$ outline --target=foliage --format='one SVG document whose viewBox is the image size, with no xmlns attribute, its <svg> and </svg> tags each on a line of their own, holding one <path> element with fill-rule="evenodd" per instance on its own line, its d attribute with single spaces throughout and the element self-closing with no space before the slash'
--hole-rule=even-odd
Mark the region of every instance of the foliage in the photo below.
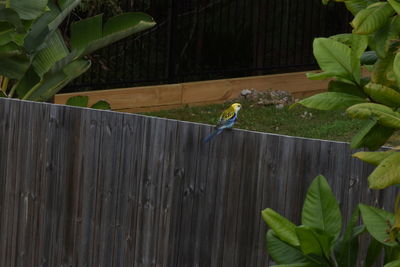
<svg viewBox="0 0 400 267">
<path fill-rule="evenodd" d="M 274 261 L 280 266 L 332 266 L 351 267 L 356 266 L 359 250 L 359 235 L 367 230 L 372 236 L 372 241 L 365 259 L 365 266 L 374 266 L 383 247 L 385 251 L 385 266 L 393 266 L 398 261 L 397 254 L 391 252 L 400 250 L 400 245 L 397 240 L 398 234 L 396 218 L 392 213 L 366 205 L 359 205 L 353 213 L 345 229 L 340 236 L 343 224 L 339 205 L 326 180 L 323 176 L 317 176 L 310 186 L 303 205 L 301 225 L 297 226 L 273 210 L 269 208 L 262 211 L 262 217 L 270 228 L 267 233 L 267 249 Z M 360 214 L 364 224 L 358 224 Z"/>
<path fill-rule="evenodd" d="M 80 4 L 78 6 L 76 10 L 80 13 L 90 16 L 100 13 L 105 10 L 112 15 L 117 15 L 122 13 L 122 10 L 120 6 L 120 1 L 116 0 L 82 0 Z"/>
<path fill-rule="evenodd" d="M 309 79 L 331 79 L 327 93 L 312 96 L 297 103 L 306 107 L 327 110 L 347 108 L 346 113 L 354 118 L 367 120 L 366 124 L 353 138 L 351 144 L 353 148 L 367 147 L 372 150 L 380 148 L 394 132 L 400 129 L 400 15 L 400 2 L 393 0 L 382 1 L 374 0 L 335 0 L 344 3 L 354 17 L 351 23 L 353 30 L 351 34 L 342 34 L 327 38 L 315 38 L 313 45 L 314 55 L 322 71 L 308 74 Z M 358 241 L 357 237 L 363 227 L 372 237 L 364 263 L 365 266 L 373 266 L 383 248 L 385 266 L 399 266 L 400 244 L 399 240 L 400 222 L 400 195 L 396 198 L 394 214 L 378 208 L 360 204 L 347 225 L 347 229 L 340 240 L 334 235 L 338 230 L 334 227 L 341 224 L 341 219 L 336 213 L 337 208 L 333 204 L 333 196 L 326 181 L 320 175 L 311 185 L 304 204 L 302 226 L 287 228 L 288 222 L 281 216 L 279 221 L 271 220 L 270 209 L 263 210 L 264 219 L 270 227 L 267 236 L 267 247 L 270 254 L 278 264 L 294 264 L 290 266 L 356 266 L 357 261 Z M 400 154 L 396 148 L 388 151 L 354 153 L 355 157 L 377 166 L 368 179 L 370 188 L 382 189 L 392 185 L 400 184 Z M 314 231 L 312 235 L 299 235 L 301 227 Z M 289 229 L 291 229 L 291 240 L 297 240 L 297 243 L 289 243 L 287 238 Z M 356 226 L 359 214 L 361 215 L 364 226 Z M 304 220 L 306 210 L 308 210 L 308 216 L 315 224 Z M 306 209 L 310 204 L 310 198 L 316 207 Z M 364 77 L 363 68 L 370 74 Z M 282 235 L 282 229 L 286 229 L 285 235 Z M 285 259 L 284 254 L 290 255 Z M 291 251 L 286 247 L 290 245 Z"/>
<path fill-rule="evenodd" d="M 309 79 L 332 79 L 329 84 L 328 92 L 305 99 L 297 103 L 307 107 L 324 110 L 347 108 L 347 113 L 350 117 L 366 120 L 364 127 L 353 138 L 351 142 L 351 148 L 367 147 L 372 150 L 376 150 L 386 143 L 392 134 L 400 129 L 400 14 L 400 2 L 393 0 L 382 1 L 374 0 L 334 0 L 338 2 L 344 2 L 349 11 L 353 14 L 354 18 L 351 23 L 353 30 L 351 34 L 342 34 L 326 38 L 315 38 L 313 45 L 314 55 L 320 67 L 322 72 L 308 74 Z M 369 186 L 374 189 L 380 189 L 400 183 L 400 154 L 394 149 L 389 156 L 379 161 L 375 170 L 369 177 Z M 354 154 L 360 159 L 377 157 L 384 155 L 379 152 L 367 152 L 370 154 Z"/>
<path fill-rule="evenodd" d="M 136 7 L 140 6 L 141 10 L 146 11 L 150 5 L 150 0 L 133 0 L 129 1 L 123 0 L 82 0 L 76 10 L 80 14 L 84 14 L 88 16 L 92 16 L 99 13 L 104 13 L 108 15 L 114 16 L 122 13 L 122 5 L 128 5 L 131 7 Z"/>
<path fill-rule="evenodd" d="M 103 24 L 102 15 L 98 15 L 74 22 L 71 26 L 71 35 L 66 41 L 60 32 L 59 27 L 63 21 L 80 2 L 80 0 L 42 0 L 38 1 L 24 0 L 8 0 L 0 2 L 0 74 L 2 78 L 1 88 L 3 96 L 39 101 L 46 101 L 56 94 L 59 90 L 88 69 L 91 64 L 85 57 L 94 51 L 135 33 L 150 28 L 155 24 L 152 18 L 144 13 L 134 12 L 122 14 L 109 19 Z"/>
<path fill-rule="evenodd" d="M 87 96 L 73 96 L 75 97 L 71 97 L 67 100 L 66 105 L 74 106 L 79 107 L 89 107 L 94 109 L 109 110 L 111 109 L 111 107 L 109 103 L 107 101 L 103 100 L 98 101 L 90 106 L 88 105 L 89 103 L 89 97 Z"/>
</svg>

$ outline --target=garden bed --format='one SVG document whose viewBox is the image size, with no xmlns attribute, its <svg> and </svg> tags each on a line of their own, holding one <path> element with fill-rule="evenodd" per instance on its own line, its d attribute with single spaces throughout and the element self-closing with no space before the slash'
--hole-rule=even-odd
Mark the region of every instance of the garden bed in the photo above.
<svg viewBox="0 0 400 267">
<path fill-rule="evenodd" d="M 106 100 L 111 106 L 113 110 L 118 111 L 131 113 L 152 111 L 157 110 L 166 110 L 181 107 L 185 105 L 203 105 L 219 103 L 232 100 L 238 96 L 243 89 L 254 89 L 259 91 L 278 90 L 284 90 L 292 93 L 295 97 L 300 98 L 325 91 L 328 85 L 327 81 L 313 81 L 306 78 L 305 72 L 296 72 L 292 73 L 287 73 L 227 79 L 213 80 L 173 84 L 102 90 L 61 94 L 55 96 L 54 103 L 59 104 L 65 104 L 70 97 L 80 95 L 89 96 L 89 106 L 100 100 Z"/>
<path fill-rule="evenodd" d="M 243 107 L 239 114 L 239 118 L 234 127 L 248 130 L 311 138 L 339 141 L 350 142 L 351 138 L 360 130 L 365 121 L 350 118 L 346 115 L 344 110 L 338 111 L 323 111 L 310 109 L 299 106 L 291 109 L 287 106 L 279 107 L 272 105 L 267 106 L 259 105 L 251 101 L 241 100 Z M 188 106 L 175 109 L 142 113 L 147 115 L 186 121 L 210 124 L 216 124 L 218 118 L 222 110 L 229 106 L 231 102 L 226 103 L 192 107 Z M 400 136 L 395 135 L 387 142 L 389 146 L 396 145 L 400 145 Z"/>
</svg>

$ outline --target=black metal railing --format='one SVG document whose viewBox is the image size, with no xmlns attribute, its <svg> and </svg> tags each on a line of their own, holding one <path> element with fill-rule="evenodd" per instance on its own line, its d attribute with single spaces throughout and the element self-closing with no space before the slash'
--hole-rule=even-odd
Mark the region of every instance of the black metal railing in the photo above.
<svg viewBox="0 0 400 267">
<path fill-rule="evenodd" d="M 102 50 L 92 56 L 93 66 L 88 72 L 69 86 L 66 90 L 83 90 L 192 81 L 305 70 L 316 67 L 312 52 L 312 42 L 315 37 L 326 36 L 349 31 L 350 15 L 341 4 L 322 5 L 320 0 L 154 0 L 121 0 L 115 1 L 123 11 L 143 11 L 152 15 L 157 22 L 157 26 L 147 31 L 123 40 Z"/>
</svg>

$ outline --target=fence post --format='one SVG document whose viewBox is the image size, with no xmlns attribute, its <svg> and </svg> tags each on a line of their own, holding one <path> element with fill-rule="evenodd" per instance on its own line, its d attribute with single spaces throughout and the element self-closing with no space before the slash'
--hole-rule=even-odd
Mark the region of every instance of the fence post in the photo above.
<svg viewBox="0 0 400 267">
<path fill-rule="evenodd" d="M 176 69 L 177 61 L 176 57 L 177 53 L 177 37 L 176 33 L 177 29 L 177 14 L 178 16 L 177 7 L 178 9 L 177 0 L 170 0 L 169 3 L 168 18 L 169 24 L 168 22 L 167 41 L 167 61 L 165 73 L 168 83 L 173 83 L 177 82 L 177 76 Z"/>
</svg>

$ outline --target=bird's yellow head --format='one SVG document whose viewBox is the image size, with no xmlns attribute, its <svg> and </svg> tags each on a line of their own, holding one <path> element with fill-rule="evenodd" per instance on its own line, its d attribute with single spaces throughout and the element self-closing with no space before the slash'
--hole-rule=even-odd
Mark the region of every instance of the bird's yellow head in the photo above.
<svg viewBox="0 0 400 267">
<path fill-rule="evenodd" d="M 241 109 L 241 104 L 239 103 L 235 103 L 230 106 L 235 110 L 235 114 L 236 113 Z"/>
</svg>

